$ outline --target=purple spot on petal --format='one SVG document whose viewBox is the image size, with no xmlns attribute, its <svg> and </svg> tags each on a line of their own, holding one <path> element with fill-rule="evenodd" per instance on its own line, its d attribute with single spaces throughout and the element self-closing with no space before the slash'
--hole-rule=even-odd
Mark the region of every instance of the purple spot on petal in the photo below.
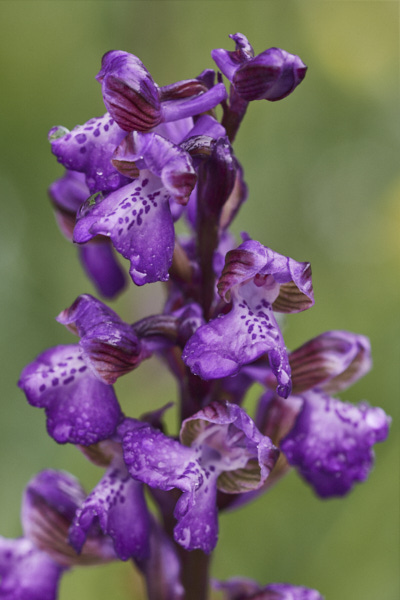
<svg viewBox="0 0 400 600">
<path fill-rule="evenodd" d="M 81 133 L 82 134 L 78 134 L 75 139 L 80 144 L 86 143 L 87 137 L 85 134 Z"/>
<path fill-rule="evenodd" d="M 96 137 L 98 137 L 100 134 L 100 130 L 98 129 L 94 131 L 93 135 Z"/>
<path fill-rule="evenodd" d="M 82 154 L 86 153 L 86 146 L 85 148 L 84 146 L 80 148 L 79 152 Z"/>
<path fill-rule="evenodd" d="M 70 383 L 75 380 L 74 376 L 71 376 L 67 378 L 63 381 L 63 385 L 66 385 Z"/>
<path fill-rule="evenodd" d="M 39 391 L 41 392 L 45 391 L 46 387 L 46 386 L 47 385 L 43 384 L 39 387 Z"/>
</svg>

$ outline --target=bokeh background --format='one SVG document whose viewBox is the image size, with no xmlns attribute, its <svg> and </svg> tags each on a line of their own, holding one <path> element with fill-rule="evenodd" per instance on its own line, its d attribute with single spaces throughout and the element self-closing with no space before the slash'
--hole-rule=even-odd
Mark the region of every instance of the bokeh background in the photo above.
<svg viewBox="0 0 400 600">
<path fill-rule="evenodd" d="M 394 417 L 389 441 L 376 447 L 376 466 L 366 484 L 358 485 L 346 499 L 320 501 L 294 472 L 269 493 L 244 509 L 220 518 L 220 539 L 213 562 L 213 576 L 220 579 L 241 575 L 264 582 L 284 581 L 316 588 L 329 599 L 352 600 L 399 599 L 399 448 L 399 321 L 398 317 L 400 226 L 399 111 L 399 4 L 395 1 L 202 1 L 76 1 L 2 0 L 0 27 L 1 108 L 0 217 L 0 297 L 2 385 L 0 431 L 0 533 L 8 537 L 20 536 L 19 507 L 24 484 L 39 470 L 49 467 L 71 471 L 91 490 L 102 474 L 72 447 L 59 446 L 46 435 L 44 413 L 28 406 L 16 383 L 21 369 L 46 347 L 74 340 L 53 318 L 83 292 L 95 293 L 82 273 L 75 250 L 58 232 L 47 196 L 47 186 L 62 173 L 47 143 L 47 131 L 54 125 L 72 127 L 104 112 L 99 84 L 94 79 L 104 52 L 119 48 L 138 55 L 161 86 L 213 67 L 210 50 L 217 47 L 233 48 L 227 34 L 245 32 L 257 52 L 276 45 L 299 55 L 310 68 L 304 81 L 291 97 L 277 103 L 257 102 L 250 107 L 234 147 L 243 165 L 251 196 L 234 226 L 283 254 L 312 262 L 316 302 L 314 309 L 287 319 L 284 338 L 291 349 L 327 329 L 346 329 L 370 336 L 375 369 L 341 397 L 353 403 L 365 398 Z M 59 599 L 122 600 L 143 598 L 142 582 L 128 563 L 74 570 L 62 579 Z M 119 382 L 117 388 L 125 412 L 134 416 L 175 398 L 174 382 L 154 359 Z M 134 285 L 112 305 L 127 321 L 141 318 L 161 308 L 163 290 L 157 285 L 134 289 Z M 260 390 L 254 387 L 246 406 L 251 412 Z M 176 430 L 173 410 L 169 418 L 170 431 Z"/>
</svg>

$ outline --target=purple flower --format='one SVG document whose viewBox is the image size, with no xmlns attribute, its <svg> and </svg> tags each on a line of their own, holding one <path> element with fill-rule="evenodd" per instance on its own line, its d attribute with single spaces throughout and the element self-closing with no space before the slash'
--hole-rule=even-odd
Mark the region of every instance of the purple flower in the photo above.
<svg viewBox="0 0 400 600">
<path fill-rule="evenodd" d="M 183 492 L 176 505 L 174 514 L 178 522 L 174 531 L 175 540 L 189 551 L 198 548 L 209 554 L 217 542 L 218 529 L 216 501 L 217 488 L 231 494 L 255 489 L 263 484 L 275 464 L 278 452 L 269 439 L 261 435 L 251 420 L 240 407 L 226 403 L 213 403 L 183 422 L 181 432 L 181 444 L 146 424 L 127 419 L 119 428 L 123 443 L 124 457 L 129 473 L 135 478 L 153 487 L 168 491 L 176 487 Z"/>
<path fill-rule="evenodd" d="M 6 539 L 0 536 L 0 596 L 2 600 L 56 600 L 60 578 L 65 568 L 54 561 L 44 552 L 40 551 L 30 540 L 24 538 L 14 539 Z"/>
<path fill-rule="evenodd" d="M 114 246 L 131 264 L 130 273 L 133 280 L 137 285 L 168 279 L 168 271 L 171 265 L 174 246 L 174 227 L 170 207 L 170 197 L 174 198 L 178 203 L 186 203 L 196 181 L 196 177 L 189 155 L 173 143 L 154 133 L 142 134 L 135 132 L 123 142 L 114 155 L 118 165 L 122 162 L 132 163 L 139 158 L 142 169 L 138 178 L 102 199 L 92 200 L 81 209 L 81 216 L 74 230 L 74 240 L 79 243 L 85 243 L 98 234 L 109 236 Z"/>
<path fill-rule="evenodd" d="M 51 347 L 40 355 L 22 371 L 18 385 L 25 392 L 28 402 L 33 406 L 45 409 L 47 420 L 47 428 L 49 435 L 59 443 L 70 443 L 84 445 L 90 445 L 107 438 L 113 433 L 121 417 L 120 408 L 112 386 L 105 384 L 92 374 L 85 363 L 80 347 L 72 345 Z"/>
<path fill-rule="evenodd" d="M 303 404 L 294 426 L 282 441 L 280 447 L 291 465 L 297 467 L 302 477 L 308 481 L 318 495 L 324 498 L 335 496 L 342 496 L 348 493 L 356 482 L 366 480 L 373 465 L 374 455 L 372 449 L 373 444 L 386 440 L 390 419 L 381 408 L 370 407 L 367 403 L 361 403 L 357 406 L 342 402 L 318 390 L 312 390 L 301 395 Z"/>
<path fill-rule="evenodd" d="M 272 101 L 279 100 L 289 95 L 301 82 L 305 76 L 307 68 L 299 57 L 278 48 L 271 48 L 254 57 L 253 49 L 244 35 L 239 33 L 228 36 L 236 42 L 236 51 L 228 51 L 221 49 L 216 49 L 211 52 L 212 57 L 223 74 L 230 80 L 235 91 L 239 97 L 246 101 L 266 99 Z"/>
<path fill-rule="evenodd" d="M 324 600 L 318 591 L 300 586 L 294 586 L 290 584 L 282 583 L 278 583 L 270 584 L 264 587 L 253 580 L 241 578 L 233 578 L 225 582 L 214 582 L 214 588 L 225 592 L 227 600 Z"/>
<path fill-rule="evenodd" d="M 108 110 L 120 127 L 126 131 L 148 131 L 162 122 L 174 121 L 206 112 L 216 106 L 226 98 L 226 91 L 223 84 L 218 84 L 208 89 L 201 79 L 178 83 L 160 90 L 143 64 L 136 56 L 122 51 L 110 51 L 103 56 L 101 69 L 96 78 L 101 83 L 104 102 Z"/>
<path fill-rule="evenodd" d="M 194 373 L 205 379 L 221 378 L 238 373 L 241 366 L 252 362 L 267 352 L 272 370 L 278 381 L 278 393 L 284 397 L 289 396 L 291 389 L 290 368 L 286 350 L 282 336 L 272 311 L 282 312 L 297 312 L 307 309 L 314 303 L 311 279 L 311 269 L 309 263 L 299 263 L 290 258 L 281 255 L 255 241 L 247 240 L 235 250 L 228 252 L 224 270 L 218 282 L 218 290 L 222 299 L 231 302 L 231 310 L 210 321 L 198 329 L 185 346 L 182 357 L 184 361 Z"/>
</svg>

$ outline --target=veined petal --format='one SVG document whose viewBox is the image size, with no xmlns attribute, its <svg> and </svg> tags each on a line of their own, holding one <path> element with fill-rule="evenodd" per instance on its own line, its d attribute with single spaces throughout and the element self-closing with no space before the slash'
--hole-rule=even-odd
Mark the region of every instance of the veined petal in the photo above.
<svg viewBox="0 0 400 600">
<path fill-rule="evenodd" d="M 310 263 L 298 262 L 291 258 L 282 255 L 253 240 L 246 240 L 235 250 L 227 253 L 225 267 L 218 283 L 218 290 L 221 297 L 227 301 L 229 300 L 229 292 L 233 287 L 258 276 L 258 284 L 262 276 L 271 275 L 280 286 L 279 292 L 273 301 L 273 309 L 278 312 L 298 312 L 311 307 L 314 303 Z"/>
<path fill-rule="evenodd" d="M 298 56 L 289 53 L 279 48 L 270 48 L 254 57 L 254 52 L 246 37 L 242 34 L 229 35 L 236 43 L 236 51 L 227 51 L 219 48 L 211 52 L 212 57 L 222 72 L 231 82 L 235 92 L 240 98 L 247 102 L 264 99 L 272 101 L 281 99 L 289 95 L 301 82 L 305 76 L 307 68 Z"/>
<path fill-rule="evenodd" d="M 75 328 L 81 338 L 80 343 L 85 361 L 92 370 L 104 383 L 112 384 L 121 376 L 136 368 L 145 359 L 152 355 L 141 342 L 130 325 L 122 321 L 116 313 L 100 301 L 89 295 L 85 294 L 78 297 L 70 308 L 63 310 L 56 320 L 65 325 L 75 334 Z"/>
<path fill-rule="evenodd" d="M 84 173 L 91 194 L 100 191 L 104 192 L 114 190 L 127 182 L 126 178 L 121 175 L 110 162 L 114 151 L 126 134 L 107 112 L 104 116 L 91 119 L 83 125 L 76 126 L 71 132 L 65 129 L 65 135 L 56 137 L 60 127 L 55 127 L 50 130 L 49 135 L 53 154 L 57 157 L 58 162 L 64 165 L 67 169 Z"/>
<path fill-rule="evenodd" d="M 304 404 L 293 428 L 280 444 L 280 448 L 285 454 L 290 464 L 298 468 L 301 475 L 314 489 L 317 494 L 322 497 L 342 496 L 349 492 L 356 482 L 366 480 L 373 465 L 374 455 L 372 448 L 374 444 L 385 440 L 388 434 L 390 419 L 381 408 L 370 407 L 365 403 L 361 403 L 357 406 L 345 403 L 317 391 L 310 391 L 301 396 Z"/>
<path fill-rule="evenodd" d="M 84 362 L 80 348 L 73 346 L 57 346 L 46 351 L 37 357 L 35 361 L 26 366 L 21 375 L 18 385 L 25 392 L 28 402 L 33 406 L 45 409 L 47 420 L 47 428 L 49 435 L 59 443 L 70 443 L 84 445 L 90 445 L 107 438 L 113 433 L 121 416 L 120 408 L 112 387 L 103 383 L 91 374 Z"/>
<path fill-rule="evenodd" d="M 161 120 L 161 105 L 159 97 L 159 90 L 148 71 L 138 57 L 123 51 L 109 51 L 102 57 L 102 66 L 96 78 L 101 83 L 104 102 L 108 111 L 123 130 L 128 131 L 136 130 L 141 131 L 147 131 L 159 124 Z"/>
<path fill-rule="evenodd" d="M 100 482 L 82 504 L 76 515 L 70 530 L 69 540 L 77 552 L 81 552 L 85 542 L 92 529 L 98 522 L 104 534 L 110 535 L 114 543 L 115 552 L 121 560 L 127 560 L 132 557 L 139 560 L 147 559 L 149 552 L 150 518 L 144 498 L 142 485 L 130 477 L 124 465 L 114 463 L 108 469 Z"/>
<path fill-rule="evenodd" d="M 183 422 L 180 435 L 183 443 L 196 449 L 202 456 L 199 460 L 207 474 L 217 473 L 218 477 L 217 484 L 218 489 L 227 493 L 241 493 L 256 489 L 264 483 L 278 458 L 279 452 L 270 439 L 262 435 L 246 412 L 235 404 L 214 402 Z"/>
<path fill-rule="evenodd" d="M 139 179 L 110 194 L 100 202 L 88 207 L 83 211 L 74 231 L 74 240 L 78 243 L 84 243 L 98 234 L 110 237 L 116 250 L 131 262 L 130 274 L 133 280 L 137 285 L 159 281 L 166 281 L 168 277 L 168 271 L 171 266 L 174 246 L 174 227 L 168 201 L 170 196 L 161 183 L 159 179 L 148 172 L 144 171 Z"/>
<path fill-rule="evenodd" d="M 319 387 L 330 393 L 335 393 L 348 387 L 368 372 L 371 367 L 371 353 L 369 340 L 364 336 L 345 331 L 328 331 L 307 342 L 288 356 L 292 371 L 293 392 L 298 394 L 315 387 Z"/>
<path fill-rule="evenodd" d="M 247 101 L 266 99 L 270 101 L 274 101 L 282 99 L 289 95 L 299 85 L 306 75 L 307 67 L 298 56 L 289 53 L 284 50 L 277 48 L 270 48 L 248 61 L 239 66 L 233 75 L 232 82 L 238 95 L 242 98 Z"/>
<path fill-rule="evenodd" d="M 86 495 L 79 483 L 72 475 L 64 472 L 47 469 L 36 475 L 28 484 L 25 490 L 22 508 L 22 520 L 25 536 L 33 542 L 37 548 L 44 551 L 58 563 L 65 566 L 99 564 L 117 559 L 109 538 L 96 531 L 92 532 L 86 542 L 82 552 L 78 555 L 68 542 L 68 532 L 76 512 L 84 501 Z"/>
</svg>

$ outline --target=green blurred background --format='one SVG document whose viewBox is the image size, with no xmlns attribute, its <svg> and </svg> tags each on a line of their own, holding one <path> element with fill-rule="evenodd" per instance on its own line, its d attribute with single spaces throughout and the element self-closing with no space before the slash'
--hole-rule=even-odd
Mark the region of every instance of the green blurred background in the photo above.
<svg viewBox="0 0 400 600">
<path fill-rule="evenodd" d="M 137 53 L 160 85 L 197 75 L 202 69 L 214 67 L 209 52 L 216 47 L 234 48 L 227 35 L 239 31 L 247 35 L 257 53 L 276 45 L 299 55 L 310 68 L 305 80 L 292 96 L 278 103 L 257 102 L 250 107 L 234 146 L 244 168 L 251 195 L 235 226 L 236 233 L 242 230 L 281 253 L 312 262 L 316 304 L 309 312 L 287 318 L 284 338 L 291 349 L 327 329 L 346 329 L 367 335 L 372 341 L 374 370 L 341 397 L 354 403 L 365 398 L 394 417 L 389 441 L 376 447 L 376 466 L 366 484 L 358 485 L 346 499 L 321 501 L 293 472 L 266 496 L 238 512 L 220 518 L 220 539 L 212 566 L 217 579 L 240 575 L 266 582 L 286 581 L 319 589 L 328 599 L 353 600 L 395 600 L 399 598 L 399 454 L 398 449 L 399 351 L 398 293 L 400 236 L 399 103 L 399 3 L 394 1 L 132 1 L 2 1 L 0 5 L 1 91 L 0 236 L 2 396 L 1 400 L 0 533 L 9 537 L 20 536 L 19 510 L 21 494 L 27 481 L 39 470 L 49 467 L 68 470 L 80 478 L 89 491 L 102 474 L 72 447 L 58 446 L 45 434 L 44 412 L 29 407 L 15 384 L 22 368 L 48 346 L 75 341 L 53 318 L 83 292 L 95 292 L 82 274 L 75 250 L 58 232 L 47 196 L 47 186 L 63 172 L 50 153 L 46 132 L 54 125 L 74 126 L 104 112 L 99 84 L 95 80 L 102 54 L 112 48 Z M 128 563 L 96 568 L 77 569 L 62 578 L 60 599 L 123 600 L 143 597 L 142 583 Z M 132 417 L 175 398 L 174 382 L 154 359 L 116 385 L 123 407 Z M 133 285 L 113 306 L 127 320 L 135 320 L 160 309 L 162 292 L 158 285 L 133 289 Z M 253 389 L 247 406 L 251 411 L 260 389 Z M 176 430 L 173 411 L 169 417 L 170 432 Z"/>
</svg>

